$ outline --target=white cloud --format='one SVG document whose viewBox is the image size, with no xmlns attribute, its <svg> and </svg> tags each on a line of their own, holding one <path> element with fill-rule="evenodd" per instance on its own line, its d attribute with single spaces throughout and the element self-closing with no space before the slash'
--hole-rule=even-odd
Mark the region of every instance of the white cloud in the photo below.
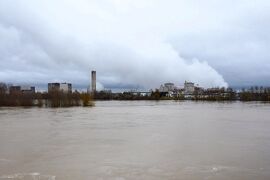
<svg viewBox="0 0 270 180">
<path fill-rule="evenodd" d="M 260 44 L 255 40 L 244 49 L 231 45 L 228 41 L 230 35 L 234 33 L 238 22 L 248 21 L 244 12 L 248 10 L 255 14 L 260 10 L 262 3 L 270 4 L 265 1 L 258 1 L 255 7 L 245 1 L 230 2 L 214 1 L 180 1 L 172 0 L 168 1 L 118 0 L 95 0 L 91 1 L 81 0 L 56 1 L 13 0 L 0 3 L 0 51 L 1 57 L 0 66 L 3 70 L 0 74 L 0 81 L 18 82 L 33 81 L 40 83 L 45 83 L 56 80 L 69 81 L 87 86 L 89 82 L 89 74 L 91 69 L 97 69 L 99 83 L 105 86 L 141 86 L 145 88 L 153 88 L 164 82 L 170 81 L 180 84 L 185 80 L 193 81 L 205 87 L 210 86 L 228 86 L 222 75 L 224 75 L 229 82 L 234 81 L 226 73 L 233 66 L 236 72 L 241 61 L 232 62 L 235 52 L 240 52 L 244 53 L 248 50 L 253 49 L 255 53 L 270 46 L 268 42 Z M 240 46 L 250 34 L 240 36 L 238 41 Z M 251 67 L 255 60 L 249 59 L 249 67 Z M 257 33 L 253 32 L 253 37 L 257 37 Z M 215 67 L 223 74 L 216 72 Z M 244 54 L 242 59 L 247 59 Z"/>
</svg>

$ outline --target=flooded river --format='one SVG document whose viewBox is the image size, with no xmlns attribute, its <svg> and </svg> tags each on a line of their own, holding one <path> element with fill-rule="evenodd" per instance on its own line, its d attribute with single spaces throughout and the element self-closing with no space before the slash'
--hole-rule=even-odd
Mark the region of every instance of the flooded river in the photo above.
<svg viewBox="0 0 270 180">
<path fill-rule="evenodd" d="M 225 103 L 158 101 L 105 101 L 103 102 L 96 102 L 96 106 L 91 108 L 76 107 L 72 108 L 0 108 L 0 180 L 117 180 L 229 180 L 270 180 L 270 104 L 254 103 Z"/>
</svg>

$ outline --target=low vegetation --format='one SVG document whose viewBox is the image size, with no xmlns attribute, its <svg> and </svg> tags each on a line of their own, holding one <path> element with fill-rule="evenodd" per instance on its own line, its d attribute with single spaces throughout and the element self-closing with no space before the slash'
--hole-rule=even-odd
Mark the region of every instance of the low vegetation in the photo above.
<svg viewBox="0 0 270 180">
<path fill-rule="evenodd" d="M 15 91 L 9 91 L 8 85 L 4 83 L 0 83 L 0 106 L 21 106 L 28 107 L 26 106 L 48 107 L 58 107 L 87 106 L 94 106 L 94 100 L 184 100 L 207 101 L 233 101 L 237 100 L 242 101 L 257 101 L 270 102 L 270 88 L 260 87 L 252 87 L 248 89 L 243 89 L 239 92 L 234 91 L 232 88 L 214 88 L 208 89 L 201 91 L 196 91 L 190 95 L 185 95 L 182 93 L 175 94 L 170 97 L 168 93 L 160 92 L 156 90 L 147 95 L 141 93 L 135 92 L 113 93 L 109 91 L 101 91 L 97 92 L 92 96 L 88 93 L 75 91 L 71 93 L 65 93 L 61 91 L 53 91 L 41 93 L 39 92 L 35 93 L 31 92 Z"/>
<path fill-rule="evenodd" d="M 4 83 L 0 83 L 0 106 L 22 106 L 26 107 L 28 106 L 49 107 L 62 107 L 83 106 L 93 106 L 94 104 L 91 95 L 87 93 L 81 93 L 77 91 L 76 91 L 72 93 L 65 93 L 61 91 L 53 91 L 49 93 L 45 92 L 43 93 L 37 92 L 39 93 L 33 93 L 18 91 L 9 92 L 8 90 L 8 86 Z"/>
</svg>

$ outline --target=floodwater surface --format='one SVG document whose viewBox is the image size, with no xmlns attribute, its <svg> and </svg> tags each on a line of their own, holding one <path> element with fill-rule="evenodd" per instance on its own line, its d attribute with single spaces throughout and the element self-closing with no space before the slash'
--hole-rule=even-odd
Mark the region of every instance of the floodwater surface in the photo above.
<svg viewBox="0 0 270 180">
<path fill-rule="evenodd" d="M 218 103 L 179 101 L 106 101 L 96 102 L 96 107 L 86 108 L 81 107 L 67 108 L 0 108 L 0 180 L 94 180 L 229 180 L 270 180 L 270 104 L 254 103 Z"/>
</svg>

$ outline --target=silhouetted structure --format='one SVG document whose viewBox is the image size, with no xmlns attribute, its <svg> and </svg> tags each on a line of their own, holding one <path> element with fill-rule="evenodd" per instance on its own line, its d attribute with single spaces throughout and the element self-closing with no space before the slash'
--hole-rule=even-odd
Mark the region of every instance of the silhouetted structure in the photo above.
<svg viewBox="0 0 270 180">
<path fill-rule="evenodd" d="M 184 92 L 186 95 L 190 95 L 194 93 L 195 89 L 194 83 L 185 81 L 184 86 Z"/>
<path fill-rule="evenodd" d="M 35 106 L 44 107 L 42 106 L 49 107 L 60 107 L 83 106 L 93 106 L 94 104 L 91 96 L 87 93 L 81 93 L 77 91 L 72 93 L 72 88 L 71 84 L 65 83 L 48 83 L 48 92 L 40 93 L 42 92 L 35 92 L 35 87 L 27 86 L 22 87 L 20 86 L 9 86 L 4 83 L 0 83 L 0 106 Z"/>
<path fill-rule="evenodd" d="M 48 93 L 56 91 L 62 91 L 64 93 L 72 93 L 72 84 L 68 83 L 48 83 Z"/>
<path fill-rule="evenodd" d="M 34 94 L 35 92 L 35 87 L 31 86 L 22 86 L 21 88 L 21 92 L 24 94 Z"/>
<path fill-rule="evenodd" d="M 91 92 L 94 93 L 96 92 L 96 71 L 92 71 L 91 74 Z"/>
<path fill-rule="evenodd" d="M 60 91 L 61 91 L 65 93 L 72 93 L 72 84 L 70 83 L 60 83 Z"/>
<path fill-rule="evenodd" d="M 60 91 L 60 83 L 48 83 L 48 93 L 50 93 L 56 91 Z"/>
<path fill-rule="evenodd" d="M 21 92 L 21 86 L 10 86 L 9 89 L 9 94 L 17 94 Z"/>
</svg>

